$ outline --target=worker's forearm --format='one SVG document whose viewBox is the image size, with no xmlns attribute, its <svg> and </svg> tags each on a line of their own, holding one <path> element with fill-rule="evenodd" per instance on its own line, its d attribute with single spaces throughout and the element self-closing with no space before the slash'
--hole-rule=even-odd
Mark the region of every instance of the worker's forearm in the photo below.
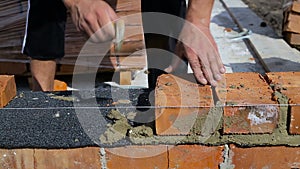
<svg viewBox="0 0 300 169">
<path fill-rule="evenodd" d="M 191 22 L 194 23 L 198 23 L 204 26 L 209 27 L 211 15 L 212 10 L 214 2 L 214 0 L 189 0 L 189 2 L 187 14 L 186 19 Z"/>
<path fill-rule="evenodd" d="M 70 8 L 72 6 L 74 6 L 72 5 L 76 3 L 80 0 L 63 0 L 61 1 L 65 4 L 66 8 Z"/>
</svg>

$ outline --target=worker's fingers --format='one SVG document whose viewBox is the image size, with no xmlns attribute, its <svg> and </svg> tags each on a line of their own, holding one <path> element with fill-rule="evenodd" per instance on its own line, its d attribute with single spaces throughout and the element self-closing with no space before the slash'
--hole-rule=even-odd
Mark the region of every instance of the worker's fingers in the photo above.
<svg viewBox="0 0 300 169">
<path fill-rule="evenodd" d="M 70 10 L 73 21 L 77 29 L 77 30 L 85 32 L 87 36 L 89 36 L 90 40 L 94 42 L 103 42 L 111 40 L 115 37 L 115 29 L 113 23 L 114 20 L 117 20 L 117 16 L 113 9 L 104 1 L 80 1 L 74 5 Z"/>
<path fill-rule="evenodd" d="M 226 71 L 225 67 L 223 63 L 220 55 L 218 49 L 216 42 L 212 39 L 210 41 L 214 47 L 214 48 L 211 49 L 214 50 L 210 53 L 214 56 L 211 57 L 214 58 L 216 62 L 216 64 L 218 67 L 218 69 L 219 73 L 224 74 Z M 212 37 L 211 35 L 210 37 Z"/>
<path fill-rule="evenodd" d="M 118 16 L 113 9 L 111 9 L 111 8 L 107 10 L 108 15 L 109 15 L 111 20 L 114 21 L 118 20 L 120 18 Z"/>
<path fill-rule="evenodd" d="M 87 22 L 83 21 L 81 23 L 80 21 L 79 27 L 80 31 L 87 33 L 85 34 L 89 36 L 87 37 L 91 37 L 93 34 L 94 33 L 90 26 Z"/>
<path fill-rule="evenodd" d="M 202 54 L 198 54 L 200 65 L 201 63 L 201 69 L 204 75 L 204 76 L 210 85 L 211 84 L 212 86 L 216 86 L 217 84 L 215 77 L 214 70 L 213 71 L 214 63 L 210 60 L 209 59 L 209 53 L 204 53 Z"/>
<path fill-rule="evenodd" d="M 101 37 L 98 37 L 102 40 L 100 41 L 107 41 L 113 39 L 115 36 L 115 28 L 113 22 L 113 21 L 117 19 L 117 18 L 116 14 L 111 14 L 115 12 L 109 7 L 109 8 L 104 11 L 97 13 L 98 17 L 97 23 L 101 26 L 101 32 L 98 33 L 101 33 Z"/>
<path fill-rule="evenodd" d="M 191 49 L 188 47 L 185 48 L 186 52 L 187 56 L 188 56 L 187 58 L 189 62 L 194 73 L 195 78 L 196 76 L 197 81 L 204 85 L 208 83 L 204 74 L 202 71 L 202 66 L 199 59 L 197 54 Z"/>
<path fill-rule="evenodd" d="M 173 57 L 172 60 L 171 64 L 164 70 L 165 72 L 170 73 L 174 72 L 182 62 L 181 62 L 184 57 L 185 53 L 184 48 L 181 42 L 178 42 L 176 45 L 175 49 L 175 53 L 176 57 Z"/>
<path fill-rule="evenodd" d="M 71 11 L 72 14 L 71 15 L 72 20 L 78 32 L 79 30 L 80 32 L 79 23 L 79 15 L 77 11 Z"/>
<path fill-rule="evenodd" d="M 217 57 L 218 58 L 216 55 L 210 56 L 210 54 L 206 54 L 208 55 L 207 59 L 208 58 L 211 71 L 213 75 L 214 80 L 219 81 L 222 79 L 222 78 L 219 65 L 218 61 Z"/>
</svg>

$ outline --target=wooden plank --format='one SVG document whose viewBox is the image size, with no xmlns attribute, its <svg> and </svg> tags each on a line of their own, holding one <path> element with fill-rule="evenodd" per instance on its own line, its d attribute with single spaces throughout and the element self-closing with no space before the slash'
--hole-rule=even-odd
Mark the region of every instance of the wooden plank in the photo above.
<svg viewBox="0 0 300 169">
<path fill-rule="evenodd" d="M 117 0 L 116 12 L 117 11 L 137 11 L 141 12 L 141 1 L 139 0 Z"/>
<path fill-rule="evenodd" d="M 300 51 L 297 50 L 290 47 L 288 43 L 282 38 L 277 36 L 271 28 L 267 27 L 263 29 L 260 26 L 262 19 L 255 14 L 251 9 L 249 9 L 247 5 L 240 0 L 224 0 L 224 2 L 228 8 L 230 12 L 234 15 L 239 24 L 245 28 L 251 29 L 253 33 L 249 38 L 255 48 L 261 56 L 263 62 L 266 66 L 271 72 L 294 71 L 300 71 Z M 248 25 L 252 25 L 251 27 Z M 242 9 L 244 10 L 237 10 Z"/>
<path fill-rule="evenodd" d="M 3 169 L 35 169 L 34 164 L 34 150 L 32 149 L 16 149 L 10 150 L 0 149 L 0 168 Z"/>
<path fill-rule="evenodd" d="M 121 70 L 141 70 L 146 67 L 147 67 L 147 61 L 145 56 L 129 56 L 131 57 L 127 56 L 129 57 L 119 57 L 119 65 L 118 69 Z"/>
<path fill-rule="evenodd" d="M 27 72 L 27 68 L 26 63 L 10 62 L 0 62 L 0 74 L 6 74 L 17 75 L 21 75 Z"/>
</svg>

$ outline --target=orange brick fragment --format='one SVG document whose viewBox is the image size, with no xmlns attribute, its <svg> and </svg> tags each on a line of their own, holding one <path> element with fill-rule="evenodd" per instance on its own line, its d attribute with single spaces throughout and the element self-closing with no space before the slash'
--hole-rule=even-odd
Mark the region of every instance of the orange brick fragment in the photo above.
<svg viewBox="0 0 300 169">
<path fill-rule="evenodd" d="M 124 147 L 112 148 L 106 149 L 106 155 L 105 155 L 107 163 L 107 168 L 112 169 L 121 169 L 119 168 L 126 169 L 156 169 L 154 168 L 163 169 L 168 169 L 168 165 L 167 146 L 161 145 L 158 145 L 154 146 L 132 146 Z"/>
<path fill-rule="evenodd" d="M 279 117 L 279 107 L 276 101 L 272 100 L 273 91 L 268 84 L 260 74 L 256 73 L 234 73 L 225 75 L 226 83 L 226 91 L 223 89 L 217 89 L 220 96 L 226 93 L 225 99 L 226 101 L 226 105 L 224 109 L 224 132 L 229 134 L 254 133 L 272 133 L 275 128 L 276 128 Z"/>
<path fill-rule="evenodd" d="M 295 148 L 291 147 L 266 147 L 244 148 L 239 148 L 232 145 L 231 147 L 231 151 L 233 151 L 232 163 L 235 165 L 235 168 L 243 169 L 254 168 L 262 168 L 283 169 L 291 168 L 293 169 L 300 168 L 300 149 L 299 147 Z"/>
<path fill-rule="evenodd" d="M 189 134 L 198 116 L 204 116 L 208 114 L 210 108 L 214 106 L 212 92 L 210 86 L 200 86 L 199 84 L 177 77 L 173 75 L 162 75 L 158 78 L 155 93 L 155 104 L 156 108 L 155 112 L 156 120 L 155 119 L 156 127 L 156 131 L 158 135 L 184 135 Z"/>
<path fill-rule="evenodd" d="M 223 147 L 219 146 L 220 147 L 212 147 L 196 145 L 181 145 L 177 146 L 171 147 L 169 149 L 169 168 L 184 169 L 197 169 L 204 168 L 217 169 L 219 168 L 219 164 L 223 162 L 222 154 L 223 152 Z"/>
<path fill-rule="evenodd" d="M 64 82 L 59 80 L 54 80 L 54 91 L 66 91 L 67 89 L 67 83 Z"/>
<path fill-rule="evenodd" d="M 2 108 L 8 104 L 16 95 L 16 87 L 15 80 L 13 75 L 0 75 L 0 108 Z"/>
<path fill-rule="evenodd" d="M 289 132 L 292 134 L 300 134 L 300 72 L 274 72 L 270 73 L 267 73 L 267 77 L 269 82 L 270 83 L 274 86 L 274 90 L 278 90 L 289 98 L 290 114 L 291 116 L 290 121 Z"/>
</svg>

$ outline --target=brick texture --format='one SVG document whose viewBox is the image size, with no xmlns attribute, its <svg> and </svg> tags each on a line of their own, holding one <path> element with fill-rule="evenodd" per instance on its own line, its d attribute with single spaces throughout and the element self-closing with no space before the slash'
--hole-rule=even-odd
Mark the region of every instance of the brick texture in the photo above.
<svg viewBox="0 0 300 169">
<path fill-rule="evenodd" d="M 0 75 L 0 108 L 2 108 L 8 104 L 16 95 L 16 87 L 15 80 L 13 75 L 9 76 L 10 75 Z"/>
<path fill-rule="evenodd" d="M 99 148 L 77 148 L 79 149 L 53 150 L 36 149 L 34 155 L 35 160 L 34 158 L 35 165 L 34 169 L 83 169 L 90 168 L 92 169 L 101 168 L 100 161 L 100 157 Z"/>
<path fill-rule="evenodd" d="M 120 169 L 118 168 L 127 169 L 167 169 L 168 167 L 168 159 L 167 146 L 159 145 L 155 146 L 135 146 L 123 147 L 106 149 L 106 154 L 105 156 L 107 164 L 107 168 L 112 169 Z"/>
<path fill-rule="evenodd" d="M 193 126 L 197 117 L 202 115 L 206 115 L 209 111 L 210 106 L 212 106 L 213 102 L 212 92 L 210 86 L 200 86 L 187 80 L 171 75 L 161 75 L 158 79 L 155 91 L 155 106 L 157 107 L 155 111 L 156 119 L 155 123 L 156 125 L 156 131 L 158 135 L 182 135 L 189 134 L 191 129 Z"/>
<path fill-rule="evenodd" d="M 231 147 L 231 151 L 233 152 L 232 162 L 235 166 L 235 168 L 242 169 L 256 168 L 259 169 L 294 169 L 300 168 L 300 149 L 299 147 L 295 148 L 289 147 L 266 147 L 244 148 L 239 148 L 232 145 Z"/>
<path fill-rule="evenodd" d="M 279 109 L 277 105 L 276 106 L 277 102 L 272 100 L 272 95 L 273 91 L 268 84 L 260 74 L 256 73 L 236 73 L 232 74 L 225 74 L 226 84 L 226 90 L 222 89 L 217 89 L 217 93 L 223 97 L 226 92 L 226 105 L 224 109 L 224 132 L 228 134 L 265 133 L 272 133 L 276 127 L 278 120 L 279 113 Z"/>
<path fill-rule="evenodd" d="M 274 90 L 276 90 L 287 96 L 289 99 L 290 113 L 289 132 L 292 134 L 300 134 L 300 72 L 277 72 L 275 73 L 269 73 L 266 75 L 269 82 L 271 84 L 274 86 Z"/>
<path fill-rule="evenodd" d="M 22 149 L 8 150 L 0 149 L 0 168 L 3 169 L 34 169 L 34 158 L 33 153 L 34 155 L 34 150 L 32 149 Z"/>
<path fill-rule="evenodd" d="M 223 162 L 222 154 L 223 152 L 223 147 L 211 147 L 196 145 L 178 145 L 180 146 L 170 147 L 169 150 L 169 168 L 176 169 L 198 169 L 202 168 L 217 169 L 219 168 L 219 164 Z"/>
<path fill-rule="evenodd" d="M 300 45 L 300 34 L 292 33 L 285 33 L 285 37 L 288 42 L 293 45 Z"/>
<path fill-rule="evenodd" d="M 293 1 L 293 4 L 291 10 L 294 12 L 300 13 L 300 1 Z"/>
</svg>

